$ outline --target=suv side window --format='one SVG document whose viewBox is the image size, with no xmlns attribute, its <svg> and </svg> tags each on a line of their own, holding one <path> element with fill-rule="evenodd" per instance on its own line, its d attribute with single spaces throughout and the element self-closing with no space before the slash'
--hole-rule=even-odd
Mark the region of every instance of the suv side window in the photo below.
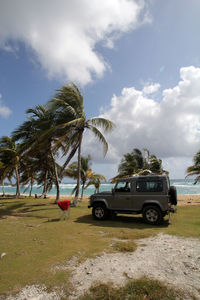
<svg viewBox="0 0 200 300">
<path fill-rule="evenodd" d="M 163 190 L 163 182 L 161 181 L 155 180 L 157 181 L 148 181 L 140 180 L 142 181 L 137 181 L 136 184 L 136 191 L 139 192 L 162 192 Z"/>
<path fill-rule="evenodd" d="M 130 182 L 118 182 L 115 189 L 115 192 L 130 192 L 131 188 L 130 190 Z"/>
</svg>

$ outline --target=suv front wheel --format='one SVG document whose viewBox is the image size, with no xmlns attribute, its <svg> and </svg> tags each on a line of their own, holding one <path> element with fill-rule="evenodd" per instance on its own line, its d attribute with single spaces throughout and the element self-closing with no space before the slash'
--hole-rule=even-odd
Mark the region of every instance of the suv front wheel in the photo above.
<svg viewBox="0 0 200 300">
<path fill-rule="evenodd" d="M 155 206 L 146 206 L 143 210 L 142 214 L 143 216 L 144 221 L 149 224 L 154 225 L 160 224 L 163 220 L 162 214 L 159 208 Z"/>
<path fill-rule="evenodd" d="M 99 205 L 95 205 L 92 210 L 92 214 L 95 219 L 98 220 L 105 220 L 108 216 L 108 211 L 105 205 L 103 204 L 97 204 Z"/>
</svg>

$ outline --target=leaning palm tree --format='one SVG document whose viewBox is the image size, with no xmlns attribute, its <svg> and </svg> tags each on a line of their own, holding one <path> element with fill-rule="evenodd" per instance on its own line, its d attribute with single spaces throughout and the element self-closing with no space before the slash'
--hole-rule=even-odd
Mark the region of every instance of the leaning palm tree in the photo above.
<svg viewBox="0 0 200 300">
<path fill-rule="evenodd" d="M 87 120 L 85 114 L 83 101 L 83 97 L 79 89 L 75 84 L 71 83 L 71 84 L 64 86 L 59 90 L 57 92 L 54 98 L 49 102 L 49 106 L 50 110 L 54 112 L 55 121 L 57 125 L 54 128 L 50 129 L 50 132 L 55 130 L 59 137 L 56 143 L 55 142 L 55 147 L 60 147 L 60 143 L 65 143 L 65 154 L 69 154 L 63 166 L 63 170 L 66 167 L 70 160 L 78 150 L 78 168 L 77 185 L 77 189 L 73 203 L 76 207 L 77 203 L 79 194 L 81 173 L 81 150 L 83 135 L 86 129 L 89 129 L 98 139 L 103 145 L 104 149 L 104 154 L 106 154 L 108 147 L 107 141 L 101 132 L 98 127 L 102 128 L 105 132 L 109 132 L 114 128 L 114 124 L 110 121 L 104 118 L 98 117 Z"/>
<path fill-rule="evenodd" d="M 0 173 L 1 178 L 9 177 L 10 179 L 12 176 L 16 177 L 16 197 L 18 198 L 20 195 L 20 183 L 19 168 L 20 160 L 21 156 L 20 145 L 15 143 L 10 137 L 6 136 L 5 136 L 0 139 L 0 161 L 2 165 L 2 167 L 0 171 L 1 175 Z"/>
<path fill-rule="evenodd" d="M 47 175 L 47 165 L 49 168 L 52 164 L 54 171 L 55 181 L 57 192 L 56 197 L 56 201 L 59 200 L 60 195 L 59 182 L 59 177 L 56 162 L 56 158 L 57 150 L 53 146 L 56 140 L 55 131 L 50 133 L 49 128 L 54 127 L 54 113 L 48 110 L 45 106 L 38 105 L 34 108 L 27 109 L 27 114 L 32 115 L 20 126 L 14 131 L 12 135 L 15 140 L 21 140 L 21 147 L 23 151 L 23 155 L 24 157 L 28 156 L 34 158 L 32 157 L 37 157 L 39 160 L 40 167 L 44 167 Z M 59 145 L 62 146 L 62 143 Z"/>
<path fill-rule="evenodd" d="M 199 180 L 200 182 L 200 151 L 198 151 L 193 158 L 194 165 L 193 163 L 193 165 L 188 167 L 187 170 L 187 176 L 185 177 L 192 176 L 196 176 L 194 183 L 195 185 Z"/>
</svg>

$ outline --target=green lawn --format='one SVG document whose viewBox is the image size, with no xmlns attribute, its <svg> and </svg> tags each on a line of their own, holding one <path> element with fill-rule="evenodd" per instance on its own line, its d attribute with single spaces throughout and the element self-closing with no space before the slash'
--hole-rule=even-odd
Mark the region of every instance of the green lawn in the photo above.
<svg viewBox="0 0 200 300">
<path fill-rule="evenodd" d="M 18 291 L 27 284 L 43 283 L 49 288 L 53 288 L 56 286 L 66 286 L 70 275 L 69 271 L 52 271 L 56 265 L 67 265 L 68 260 L 73 256 L 76 255 L 80 261 L 90 256 L 100 253 L 104 250 L 109 251 L 115 251 L 120 249 L 119 245 L 110 250 L 110 242 L 113 237 L 130 240 L 127 247 L 131 247 L 130 243 L 132 239 L 134 250 L 134 239 L 155 235 L 160 232 L 188 237 L 200 237 L 200 207 L 180 207 L 177 214 L 172 215 L 170 226 L 167 222 L 160 226 L 152 226 L 144 224 L 141 217 L 137 216 L 118 216 L 114 219 L 101 222 L 92 219 L 91 212 L 87 207 L 87 202 L 81 204 L 76 208 L 71 208 L 71 214 L 70 219 L 63 221 L 59 221 L 59 210 L 52 199 L 35 199 L 25 198 L 21 199 L 1 198 L 0 204 L 4 204 L 0 208 L 0 254 L 7 253 L 0 261 L 0 295 L 7 294 Z"/>
</svg>

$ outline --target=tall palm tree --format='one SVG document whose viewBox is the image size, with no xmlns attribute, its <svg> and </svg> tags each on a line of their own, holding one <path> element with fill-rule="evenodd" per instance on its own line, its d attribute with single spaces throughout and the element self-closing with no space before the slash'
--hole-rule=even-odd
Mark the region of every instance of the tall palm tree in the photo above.
<svg viewBox="0 0 200 300">
<path fill-rule="evenodd" d="M 31 114 L 27 121 L 26 121 L 14 131 L 12 135 L 15 140 L 20 140 L 22 146 L 24 156 L 29 156 L 34 157 L 38 156 L 40 157 L 39 161 L 41 162 L 41 167 L 44 166 L 44 162 L 48 162 L 45 168 L 50 165 L 48 164 L 50 159 L 54 170 L 55 181 L 57 192 L 56 197 L 56 201 L 59 200 L 60 194 L 59 183 L 59 179 L 55 157 L 57 150 L 53 146 L 56 140 L 56 133 L 49 130 L 51 128 L 55 126 L 54 119 L 54 113 L 48 110 L 45 106 L 38 105 L 34 108 L 27 109 L 27 114 Z M 60 147 L 63 145 L 60 143 Z"/>
<path fill-rule="evenodd" d="M 2 178 L 15 176 L 16 178 L 16 197 L 18 198 L 20 195 L 20 183 L 19 168 L 20 160 L 21 156 L 20 145 L 15 143 L 10 137 L 6 136 L 5 136 L 0 139 L 0 161 L 2 165 L 2 167 L 0 171 L 1 174 L 0 174 Z"/>
<path fill-rule="evenodd" d="M 59 138 L 55 144 L 55 147 L 60 147 L 60 143 L 65 143 L 65 154 L 68 153 L 68 157 L 64 164 L 63 168 L 65 168 L 74 155 L 78 150 L 78 170 L 77 185 L 77 189 L 73 204 L 76 206 L 77 204 L 79 194 L 81 173 L 81 150 L 83 135 L 86 129 L 89 129 L 98 139 L 103 145 L 105 155 L 108 149 L 108 145 L 106 139 L 98 128 L 101 127 L 105 132 L 109 132 L 114 128 L 114 124 L 110 121 L 104 118 L 92 118 L 87 120 L 85 114 L 83 101 L 83 97 L 79 89 L 75 84 L 71 83 L 71 84 L 64 86 L 59 90 L 57 92 L 55 96 L 49 103 L 50 110 L 54 112 L 55 121 L 57 125 L 51 130 L 53 131 L 56 129 Z"/>
<path fill-rule="evenodd" d="M 193 165 L 188 167 L 187 169 L 187 173 L 188 173 L 186 177 L 191 176 L 196 176 L 194 183 L 195 185 L 199 180 L 200 182 L 200 151 L 198 151 L 193 158 L 194 165 L 193 163 Z"/>
</svg>

